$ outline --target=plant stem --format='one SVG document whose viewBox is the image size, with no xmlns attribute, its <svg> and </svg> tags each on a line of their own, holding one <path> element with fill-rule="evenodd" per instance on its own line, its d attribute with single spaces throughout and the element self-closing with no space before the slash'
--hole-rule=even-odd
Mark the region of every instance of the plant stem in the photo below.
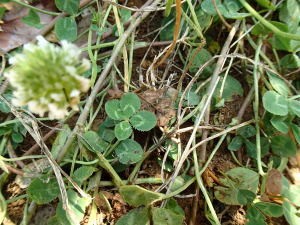
<svg viewBox="0 0 300 225">
<path fill-rule="evenodd" d="M 261 146 L 260 135 L 260 131 L 259 120 L 260 122 L 259 113 L 259 89 L 258 84 L 259 78 L 258 65 L 260 52 L 262 45 L 262 40 L 260 37 L 258 47 L 255 54 L 255 61 L 253 73 L 254 77 L 254 82 L 255 98 L 253 106 L 254 110 L 255 119 L 256 131 L 256 146 L 257 152 L 256 150 L 257 156 L 257 161 L 258 171 L 261 176 L 262 176 L 265 174 L 262 167 L 261 156 Z"/>
<path fill-rule="evenodd" d="M 38 8 L 33 6 L 21 1 L 17 0 L 12 0 L 10 1 L 20 5 L 33 10 L 41 13 L 50 15 L 57 16 L 61 14 L 61 13 L 56 12 L 48 11 L 41 9 Z"/>
<path fill-rule="evenodd" d="M 286 32 L 284 32 L 279 29 L 275 26 L 269 22 L 263 17 L 254 9 L 244 0 L 239 0 L 240 2 L 246 10 L 248 10 L 249 13 L 257 19 L 265 26 L 277 35 L 282 37 L 294 40 L 296 40 L 300 41 L 300 36 L 298 35 Z"/>
</svg>

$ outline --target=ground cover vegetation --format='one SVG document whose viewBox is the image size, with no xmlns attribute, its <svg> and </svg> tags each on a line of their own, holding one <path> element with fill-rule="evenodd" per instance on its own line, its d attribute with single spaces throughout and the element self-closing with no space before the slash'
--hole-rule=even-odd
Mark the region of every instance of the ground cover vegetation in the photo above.
<svg viewBox="0 0 300 225">
<path fill-rule="evenodd" d="M 44 1 L 0 0 L 1 31 L 0 36 L 1 59 L 0 80 L 0 223 L 5 224 L 46 224 L 51 225 L 102 224 L 131 225 L 231 224 L 242 225 L 287 224 L 300 225 L 300 17 L 300 0 L 294 0 L 182 0 L 127 0 L 48 0 Z"/>
</svg>

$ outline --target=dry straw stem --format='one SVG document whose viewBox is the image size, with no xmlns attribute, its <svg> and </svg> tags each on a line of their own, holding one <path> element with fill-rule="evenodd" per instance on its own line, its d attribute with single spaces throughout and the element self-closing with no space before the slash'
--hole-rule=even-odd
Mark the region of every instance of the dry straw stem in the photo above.
<svg viewBox="0 0 300 225">
<path fill-rule="evenodd" d="M 136 28 L 151 12 L 140 12 L 133 15 L 130 21 L 132 21 L 127 29 L 120 38 L 113 51 L 111 56 L 104 69 L 100 75 L 92 90 L 90 95 L 87 100 L 86 104 L 82 112 L 77 121 L 76 125 L 68 139 L 65 145 L 63 146 L 57 159 L 58 163 L 62 160 L 67 151 L 74 140 L 75 134 L 79 132 L 80 128 L 82 128 L 89 114 L 89 111 L 95 99 L 97 94 L 103 86 L 103 83 L 106 77 L 108 76 L 111 69 L 119 55 L 120 51 L 124 45 L 127 39 L 130 35 Z M 156 7 L 162 0 L 157 0 L 153 1 L 149 0 L 143 5 L 142 9 L 149 6 Z"/>
</svg>

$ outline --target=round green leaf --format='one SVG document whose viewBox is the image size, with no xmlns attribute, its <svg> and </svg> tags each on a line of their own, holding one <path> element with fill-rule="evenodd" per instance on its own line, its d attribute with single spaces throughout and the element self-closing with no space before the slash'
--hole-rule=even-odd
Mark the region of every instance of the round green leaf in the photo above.
<svg viewBox="0 0 300 225">
<path fill-rule="evenodd" d="M 297 148 L 295 143 L 293 141 L 289 136 L 281 135 L 276 136 L 271 138 L 271 148 L 273 152 L 274 153 L 280 156 L 287 157 L 294 156 L 296 153 Z"/>
<path fill-rule="evenodd" d="M 77 36 L 77 25 L 75 19 L 72 17 L 65 17 L 63 18 L 59 18 L 56 23 L 55 26 L 55 33 L 58 39 L 61 40 L 73 41 L 76 40 Z"/>
<path fill-rule="evenodd" d="M 100 137 L 96 132 L 92 131 L 88 131 L 83 134 L 83 144 L 90 150 L 97 153 L 102 152 L 108 147 L 108 143 L 106 142 L 102 139 Z"/>
<path fill-rule="evenodd" d="M 300 101 L 294 100 L 289 100 L 289 106 L 290 112 L 291 112 L 297 116 L 300 117 Z"/>
<path fill-rule="evenodd" d="M 120 101 L 120 107 L 123 111 L 127 118 L 128 118 L 138 111 L 139 110 L 141 106 L 141 102 L 139 98 L 136 94 L 132 93 L 127 93 L 123 95 Z"/>
<path fill-rule="evenodd" d="M 123 164 L 133 164 L 141 160 L 141 159 L 143 155 L 143 150 L 140 144 L 135 141 L 130 139 L 126 139 L 126 140 L 120 142 L 120 144 L 116 147 L 115 151 L 117 156 L 118 156 L 119 161 Z"/>
<path fill-rule="evenodd" d="M 300 127 L 295 124 L 291 124 L 291 127 L 295 138 L 298 143 L 299 145 L 300 143 Z"/>
<path fill-rule="evenodd" d="M 248 140 L 245 140 L 246 148 L 247 155 L 252 158 L 255 159 L 257 158 L 257 153 L 256 142 L 254 143 Z M 260 138 L 261 148 L 261 157 L 264 157 L 269 151 L 270 145 L 268 139 L 264 137 L 262 137 Z"/>
<path fill-rule="evenodd" d="M 252 203 L 256 196 L 256 194 L 248 190 L 240 189 L 239 189 L 237 194 L 237 198 L 238 202 L 242 205 L 246 205 L 250 203 Z"/>
<path fill-rule="evenodd" d="M 245 138 L 249 138 L 255 136 L 256 132 L 256 131 L 255 127 L 251 125 L 247 125 L 247 126 L 242 127 L 237 130 L 237 134 Z"/>
<path fill-rule="evenodd" d="M 114 132 L 117 139 L 120 140 L 124 140 L 128 138 L 129 138 L 132 133 L 132 129 L 130 123 L 127 121 L 123 121 L 121 122 L 115 126 Z"/>
<path fill-rule="evenodd" d="M 137 185 L 124 185 L 119 188 L 119 191 L 123 199 L 130 205 L 136 207 L 142 206 L 146 206 L 148 205 L 155 200 L 159 199 L 163 196 L 165 196 L 163 194 L 151 191 L 148 190 Z"/>
<path fill-rule="evenodd" d="M 236 167 L 226 172 L 226 174 L 225 178 L 221 179 L 220 178 L 221 183 L 225 186 L 216 186 L 215 189 L 215 195 L 217 199 L 218 200 L 226 204 L 231 205 L 240 205 L 238 194 L 239 190 L 247 190 L 256 193 L 257 191 L 258 186 L 259 182 L 259 174 L 249 169 L 240 167 Z"/>
<path fill-rule="evenodd" d="M 12 139 L 14 143 L 22 143 L 24 139 L 22 135 L 19 133 L 17 133 L 13 132 L 12 135 Z"/>
<path fill-rule="evenodd" d="M 228 149 L 231 151 L 236 151 L 240 149 L 243 143 L 243 138 L 239 136 L 235 136 L 237 137 L 234 137 L 228 146 Z"/>
<path fill-rule="evenodd" d="M 280 95 L 274 91 L 268 91 L 264 94 L 263 99 L 263 105 L 266 110 L 271 113 L 275 115 L 277 115 L 284 116 L 288 114 L 288 103 L 287 99 Z"/>
<path fill-rule="evenodd" d="M 60 192 L 59 187 L 55 178 L 47 179 L 43 180 L 39 178 L 37 178 L 32 181 L 27 189 L 27 193 L 30 198 L 38 204 L 45 204 L 50 202 L 56 198 L 59 194 Z"/>
<path fill-rule="evenodd" d="M 140 131 L 148 131 L 155 127 L 155 126 L 157 122 L 155 114 L 151 112 L 147 111 L 141 111 L 139 112 L 130 118 L 130 122 L 134 128 Z"/>
<path fill-rule="evenodd" d="M 258 202 L 253 206 L 257 208 L 266 215 L 272 217 L 279 217 L 283 215 L 283 211 L 282 206 L 274 203 L 268 202 Z"/>
<path fill-rule="evenodd" d="M 116 225 L 128 225 L 132 224 L 139 225 L 149 225 L 150 223 L 149 212 L 148 208 L 144 207 L 139 207 L 141 208 L 136 208 L 132 210 L 131 210 L 120 218 L 117 222 Z"/>
<path fill-rule="evenodd" d="M 55 4 L 58 9 L 62 11 L 64 11 L 71 15 L 72 15 L 76 14 L 79 8 L 79 6 L 80 0 L 55 0 Z"/>
<path fill-rule="evenodd" d="M 171 210 L 170 209 L 153 207 L 151 211 L 153 223 L 153 225 L 176 225 L 183 224 L 184 216 L 180 215 L 179 215 Z"/>
<path fill-rule="evenodd" d="M 285 81 L 280 78 L 277 76 L 269 72 L 267 72 L 268 77 L 271 84 L 274 89 L 280 94 L 284 96 L 288 96 L 290 92 L 289 88 L 285 82 Z"/>
<path fill-rule="evenodd" d="M 115 99 L 113 100 L 107 101 L 105 105 L 105 110 L 107 114 L 111 119 L 116 120 L 122 120 L 126 118 L 124 115 L 123 111 L 121 109 L 120 105 L 120 101 Z"/>
<path fill-rule="evenodd" d="M 289 130 L 289 125 L 284 121 L 285 119 L 285 117 L 275 116 L 273 116 L 270 122 L 271 122 L 272 126 L 282 133 L 286 134 Z"/>
</svg>

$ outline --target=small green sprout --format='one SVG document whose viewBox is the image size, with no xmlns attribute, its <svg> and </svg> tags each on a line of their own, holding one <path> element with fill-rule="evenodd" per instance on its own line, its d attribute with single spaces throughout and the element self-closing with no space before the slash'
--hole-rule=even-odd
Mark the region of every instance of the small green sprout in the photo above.
<svg viewBox="0 0 300 225">
<path fill-rule="evenodd" d="M 80 59 L 81 50 L 73 44 L 63 40 L 60 47 L 46 41 L 42 36 L 37 36 L 37 44 L 30 43 L 25 45 L 22 52 L 9 59 L 9 61 L 13 66 L 5 75 L 14 89 L 12 103 L 16 106 L 24 106 L 28 105 L 29 110 L 42 116 L 48 111 L 50 119 L 62 119 L 69 113 L 68 109 L 78 110 L 78 104 L 80 100 L 80 93 L 88 91 L 90 84 L 89 80 L 81 76 L 84 72 L 88 70 L 90 66 L 90 62 L 86 59 Z"/>
</svg>

